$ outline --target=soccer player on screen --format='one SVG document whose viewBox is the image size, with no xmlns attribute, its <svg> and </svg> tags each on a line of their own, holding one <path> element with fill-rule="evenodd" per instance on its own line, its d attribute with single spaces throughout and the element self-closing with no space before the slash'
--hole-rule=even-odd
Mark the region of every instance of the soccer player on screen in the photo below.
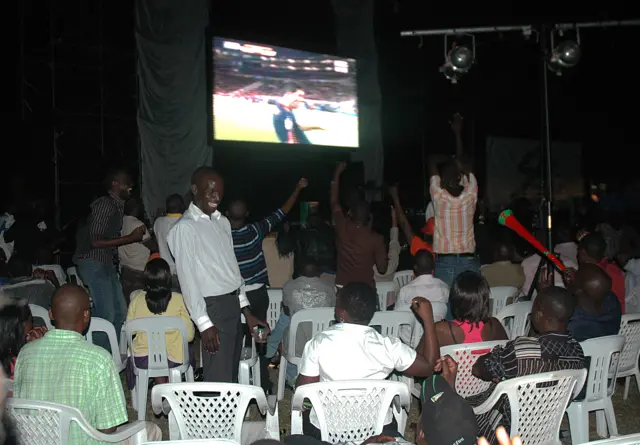
<svg viewBox="0 0 640 445">
<path fill-rule="evenodd" d="M 285 92 L 279 101 L 268 101 L 276 106 L 273 118 L 273 124 L 276 135 L 281 143 L 300 144 L 311 144 L 305 133 L 306 131 L 317 130 L 324 130 L 324 128 L 317 126 L 305 126 L 299 125 L 293 112 L 297 108 L 304 103 L 304 90 L 298 85 L 294 83 L 287 83 L 285 87 Z"/>
</svg>

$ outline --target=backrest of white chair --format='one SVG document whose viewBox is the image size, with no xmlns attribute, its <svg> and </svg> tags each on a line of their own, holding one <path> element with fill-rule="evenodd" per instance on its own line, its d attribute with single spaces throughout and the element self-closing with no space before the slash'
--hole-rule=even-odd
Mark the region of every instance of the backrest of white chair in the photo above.
<svg viewBox="0 0 640 445">
<path fill-rule="evenodd" d="M 260 387 L 226 383 L 201 382 L 195 383 L 172 383 L 153 386 L 151 397 L 155 412 L 159 412 L 162 408 L 162 398 L 166 399 L 174 415 L 181 439 L 205 439 L 209 438 L 224 439 L 230 439 L 240 443 L 242 437 L 242 426 L 248 406 L 252 400 L 256 400 L 259 410 L 264 414 L 268 408 L 265 393 Z"/>
<path fill-rule="evenodd" d="M 113 324 L 107 320 L 99 317 L 92 317 L 85 337 L 88 342 L 92 344 L 96 344 L 93 340 L 93 334 L 96 332 L 104 332 L 107 336 L 115 365 L 118 367 L 123 363 L 120 354 L 120 350 L 119 341 Z"/>
<path fill-rule="evenodd" d="M 170 330 L 179 330 L 181 335 L 185 357 L 184 363 L 188 363 L 188 352 L 187 329 L 184 320 L 178 317 L 161 316 L 163 317 L 147 317 L 130 320 L 126 322 L 125 326 L 128 346 L 132 349 L 133 336 L 137 333 L 142 332 L 146 334 L 148 346 L 148 370 L 161 370 L 168 369 L 168 361 L 166 345 L 166 332 Z M 135 368 L 135 360 L 132 360 L 134 366 Z"/>
<path fill-rule="evenodd" d="M 503 307 L 503 308 L 496 316 L 505 329 L 511 341 L 517 337 L 527 335 L 530 327 L 530 318 L 532 307 L 532 301 L 522 301 L 524 302 L 514 303 Z"/>
<path fill-rule="evenodd" d="M 15 424 L 21 443 L 32 445 L 62 445 L 69 443 L 69 432 L 71 421 L 83 417 L 76 409 L 62 405 L 53 403 L 14 398 L 9 398 L 6 402 L 6 412 Z"/>
<path fill-rule="evenodd" d="M 68 267 L 66 271 L 70 283 L 75 284 L 84 288 L 86 288 L 85 284 L 82 281 L 77 271 L 76 267 Z"/>
<path fill-rule="evenodd" d="M 32 269 L 41 269 L 46 271 L 50 270 L 54 273 L 60 285 L 67 284 L 67 277 L 64 271 L 60 265 L 56 264 L 47 264 L 45 265 L 34 265 Z"/>
<path fill-rule="evenodd" d="M 403 270 L 394 273 L 394 280 L 398 285 L 399 288 L 401 288 L 413 280 L 414 272 L 413 270 Z"/>
<path fill-rule="evenodd" d="M 509 298 L 515 298 L 519 292 L 517 287 L 512 286 L 497 286 L 490 289 L 491 294 L 490 298 L 491 302 L 491 306 L 492 316 L 495 317 L 507 304 Z"/>
<path fill-rule="evenodd" d="M 311 339 L 318 333 L 328 329 L 335 320 L 335 308 L 313 308 L 311 309 L 303 309 L 295 313 L 291 318 L 289 333 L 289 338 L 282 340 L 287 342 L 288 349 L 287 360 L 293 364 L 298 365 L 301 358 L 296 356 L 296 335 L 300 324 L 307 323 L 311 326 Z"/>
<path fill-rule="evenodd" d="M 375 283 L 378 297 L 380 311 L 385 311 L 390 305 L 395 303 L 397 295 L 400 289 L 397 282 L 394 280 L 389 281 L 379 281 Z"/>
<path fill-rule="evenodd" d="M 354 381 L 338 381 L 309 384 L 297 388 L 292 401 L 292 411 L 301 411 L 304 400 L 308 399 L 313 406 L 317 416 L 323 441 L 331 443 L 355 443 L 359 444 L 370 437 L 381 433 L 388 410 L 396 396 L 401 407 L 408 407 L 410 398 L 409 389 L 405 383 L 385 380 L 356 380 Z"/>
<path fill-rule="evenodd" d="M 524 443 L 528 445 L 546 445 L 552 443 L 559 443 L 559 435 L 560 427 L 566 408 L 574 393 L 574 388 L 585 380 L 586 370 L 567 370 L 536 374 L 503 381 L 497 385 L 490 399 L 497 402 L 500 395 L 506 394 L 509 399 L 511 410 L 511 436 L 519 435 Z"/>
<path fill-rule="evenodd" d="M 640 433 L 632 434 L 601 440 L 589 442 L 584 445 L 640 445 Z"/>
<path fill-rule="evenodd" d="M 623 349 L 620 355 L 620 361 L 618 371 L 623 372 L 631 370 L 637 366 L 640 353 L 640 314 L 626 314 L 622 316 L 619 334 L 625 336 L 625 341 Z"/>
<path fill-rule="evenodd" d="M 38 305 L 33 304 L 29 304 L 29 307 L 32 314 L 33 318 L 37 318 L 41 319 L 48 330 L 54 329 L 49 316 L 48 310 Z"/>
<path fill-rule="evenodd" d="M 389 337 L 399 338 L 400 332 L 400 328 L 403 326 L 409 327 L 412 332 L 416 323 L 416 319 L 413 313 L 409 311 L 386 311 L 382 310 L 374 313 L 373 317 L 368 326 L 381 326 L 380 334 Z"/>
<path fill-rule="evenodd" d="M 269 307 L 267 313 L 267 321 L 272 331 L 275 327 L 281 312 L 282 303 L 283 299 L 282 289 L 268 289 L 269 303 Z"/>
<path fill-rule="evenodd" d="M 463 397 L 473 396 L 482 392 L 489 388 L 491 382 L 486 382 L 475 377 L 472 373 L 473 366 L 479 357 L 488 353 L 496 346 L 503 346 L 508 342 L 505 340 L 499 341 L 483 342 L 468 344 L 462 344 L 446 346 L 440 348 L 440 356 L 450 355 L 458 364 L 458 370 L 456 380 L 456 392 Z"/>
<path fill-rule="evenodd" d="M 580 343 L 585 357 L 590 357 L 590 362 L 586 387 L 585 402 L 601 400 L 612 395 L 615 389 L 616 379 L 621 351 L 624 345 L 624 336 L 620 335 L 614 336 L 607 336 L 590 339 Z"/>
</svg>

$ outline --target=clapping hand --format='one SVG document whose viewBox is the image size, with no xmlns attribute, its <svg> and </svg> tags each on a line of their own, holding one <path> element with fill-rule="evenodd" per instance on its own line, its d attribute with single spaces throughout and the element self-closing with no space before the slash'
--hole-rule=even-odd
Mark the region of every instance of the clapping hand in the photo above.
<svg viewBox="0 0 640 445">
<path fill-rule="evenodd" d="M 522 441 L 520 437 L 516 436 L 512 438 L 510 438 L 504 427 L 501 426 L 496 429 L 496 438 L 499 445 L 522 445 Z M 483 437 L 478 439 L 477 445 L 489 445 L 488 441 Z"/>
</svg>

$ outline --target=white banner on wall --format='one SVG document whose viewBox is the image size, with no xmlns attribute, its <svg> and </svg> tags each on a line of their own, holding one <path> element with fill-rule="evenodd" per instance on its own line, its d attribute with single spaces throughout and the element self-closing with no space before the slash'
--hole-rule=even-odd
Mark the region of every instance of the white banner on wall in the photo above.
<svg viewBox="0 0 640 445">
<path fill-rule="evenodd" d="M 486 197 L 492 211 L 498 211 L 516 198 L 524 197 L 535 203 L 540 200 L 542 167 L 540 163 L 540 141 L 523 139 L 488 137 L 486 148 Z M 552 142 L 552 167 L 554 200 L 557 204 L 563 201 L 569 201 L 584 195 L 584 180 L 582 174 L 582 149 L 580 143 Z"/>
</svg>

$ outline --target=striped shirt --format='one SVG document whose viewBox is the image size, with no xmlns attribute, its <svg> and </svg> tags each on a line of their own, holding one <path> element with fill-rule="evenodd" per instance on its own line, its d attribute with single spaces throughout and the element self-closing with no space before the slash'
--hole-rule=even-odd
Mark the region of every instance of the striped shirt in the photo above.
<svg viewBox="0 0 640 445">
<path fill-rule="evenodd" d="M 57 329 L 47 332 L 43 338 L 29 343 L 22 348 L 17 359 L 14 377 L 14 397 L 58 403 L 73 407 L 79 410 L 90 425 L 97 429 L 108 429 L 126 423 L 128 419 L 125 400 L 121 381 L 110 354 L 102 348 L 88 343 L 81 334 L 68 330 Z M 72 423 L 69 433 L 68 445 L 93 445 L 102 443 L 88 437 L 76 424 Z"/>
<path fill-rule="evenodd" d="M 118 238 L 121 234 L 123 219 L 124 201 L 113 193 L 109 191 L 109 194 L 96 199 L 91 205 L 91 213 L 87 221 L 86 225 L 79 230 L 78 239 L 74 260 L 93 259 L 108 265 L 114 264 L 118 258 L 118 252 L 117 247 L 95 248 L 91 246 L 91 243 L 98 240 L 106 240 Z"/>
<path fill-rule="evenodd" d="M 232 235 L 235 253 L 245 285 L 252 285 L 256 284 L 269 285 L 267 269 L 262 246 L 263 240 L 284 217 L 285 213 L 279 209 L 261 221 L 246 225 L 238 229 L 232 229 Z"/>
<path fill-rule="evenodd" d="M 476 248 L 474 232 L 474 216 L 477 202 L 478 186 L 476 178 L 472 173 L 462 179 L 464 188 L 460 196 L 454 197 L 441 187 L 441 178 L 436 175 L 431 177 L 430 191 L 435 213 L 434 249 L 436 253 L 448 254 L 453 253 L 457 254 L 474 253 Z"/>
<path fill-rule="evenodd" d="M 587 366 L 581 345 L 568 333 L 548 333 L 536 337 L 519 337 L 507 343 L 504 347 L 498 345 L 489 353 L 477 359 L 484 361 L 484 368 L 492 377 L 494 382 L 485 392 L 466 398 L 473 407 L 478 407 L 490 397 L 499 381 L 541 373 L 565 370 L 583 369 Z M 479 437 L 484 436 L 492 444 L 497 443 L 495 436 L 495 429 L 501 424 L 509 433 L 511 422 L 511 412 L 508 398 L 503 395 L 492 410 L 484 414 L 477 416 Z"/>
</svg>

